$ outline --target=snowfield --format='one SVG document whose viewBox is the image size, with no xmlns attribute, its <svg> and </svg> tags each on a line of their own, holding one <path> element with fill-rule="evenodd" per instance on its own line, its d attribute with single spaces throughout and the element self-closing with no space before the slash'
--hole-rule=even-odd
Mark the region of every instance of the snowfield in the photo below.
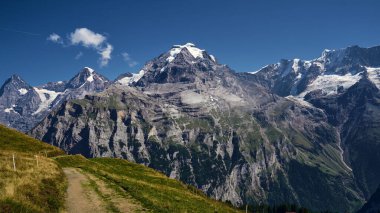
<svg viewBox="0 0 380 213">
<path fill-rule="evenodd" d="M 337 90 L 339 86 L 343 86 L 345 90 L 352 86 L 359 81 L 362 77 L 362 73 L 359 73 L 355 75 L 349 73 L 345 75 L 327 74 L 318 76 L 312 83 L 308 85 L 305 91 L 304 91 L 297 96 L 302 97 L 303 97 L 308 93 L 315 90 L 321 89 L 325 94 L 326 95 L 330 95 L 337 94 Z"/>
<path fill-rule="evenodd" d="M 37 114 L 40 112 L 45 110 L 49 108 L 50 104 L 56 99 L 58 95 L 62 94 L 62 92 L 57 92 L 45 89 L 34 87 L 34 89 L 38 94 L 40 98 L 41 102 L 38 109 L 33 113 L 33 115 Z"/>
</svg>

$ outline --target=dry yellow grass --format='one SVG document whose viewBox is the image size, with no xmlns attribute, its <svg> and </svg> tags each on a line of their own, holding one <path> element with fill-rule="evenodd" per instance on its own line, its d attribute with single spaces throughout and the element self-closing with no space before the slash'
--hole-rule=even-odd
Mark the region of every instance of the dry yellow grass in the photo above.
<svg viewBox="0 0 380 213">
<path fill-rule="evenodd" d="M 65 180 L 61 169 L 53 160 L 40 155 L 25 154 L 20 152 L 0 151 L 0 201 L 12 201 L 31 212 L 36 212 L 57 211 L 62 205 L 57 198 L 62 197 L 61 193 L 64 192 L 65 186 Z M 16 171 L 14 171 L 13 162 L 13 154 L 15 157 Z"/>
<path fill-rule="evenodd" d="M 57 148 L 36 140 L 19 132 L 0 125 L 0 212 L 59 212 L 63 207 L 64 196 L 66 184 L 63 172 L 56 162 L 45 156 L 54 156 L 65 153 Z M 13 164 L 13 154 L 15 157 L 16 171 L 14 171 Z"/>
</svg>

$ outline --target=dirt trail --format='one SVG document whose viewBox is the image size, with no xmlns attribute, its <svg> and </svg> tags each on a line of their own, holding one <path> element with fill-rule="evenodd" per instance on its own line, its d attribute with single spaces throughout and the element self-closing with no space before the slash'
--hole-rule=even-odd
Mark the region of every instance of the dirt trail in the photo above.
<svg viewBox="0 0 380 213">
<path fill-rule="evenodd" d="M 63 168 L 64 172 L 67 177 L 68 185 L 66 203 L 66 209 L 67 213 L 84 213 L 107 212 L 141 212 L 146 210 L 142 207 L 127 194 L 115 191 L 115 188 L 108 185 L 103 181 L 91 174 L 85 173 L 81 170 L 73 168 Z"/>
<path fill-rule="evenodd" d="M 106 212 L 106 210 L 102 204 L 101 198 L 92 190 L 88 187 L 85 187 L 85 184 L 89 184 L 88 178 L 77 170 L 73 168 L 64 168 L 64 172 L 68 180 L 68 185 L 66 203 L 67 212 L 70 213 L 80 213 L 78 212 L 87 213 L 102 212 Z"/>
</svg>

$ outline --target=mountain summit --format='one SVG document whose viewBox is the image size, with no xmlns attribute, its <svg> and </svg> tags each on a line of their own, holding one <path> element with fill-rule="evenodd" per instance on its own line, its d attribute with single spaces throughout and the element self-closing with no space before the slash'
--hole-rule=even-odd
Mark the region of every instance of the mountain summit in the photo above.
<svg viewBox="0 0 380 213">
<path fill-rule="evenodd" d="M 107 78 L 101 75 L 96 72 L 91 68 L 87 67 L 84 67 L 80 72 L 71 79 L 69 81 L 66 86 L 67 89 L 79 89 L 77 88 L 88 86 L 92 86 L 91 90 L 99 91 L 103 89 L 104 87 L 109 81 Z"/>
<path fill-rule="evenodd" d="M 54 108 L 62 103 L 63 101 L 78 98 L 83 98 L 85 95 L 102 91 L 109 85 L 108 79 L 97 73 L 92 69 L 88 67 L 85 67 L 69 81 L 50 82 L 41 86 L 33 87 L 28 84 L 20 77 L 16 75 L 11 76 L 3 85 L 0 90 L 0 121 L 5 124 L 23 131 L 28 131 Z"/>
<path fill-rule="evenodd" d="M 126 77 L 117 81 L 121 84 L 143 86 L 152 83 L 159 83 L 194 82 L 199 73 L 199 71 L 208 72 L 217 70 L 219 65 L 217 63 L 214 56 L 208 54 L 205 50 L 201 50 L 191 43 L 188 43 L 184 45 L 175 45 L 167 52 L 162 54 L 158 57 L 146 63 L 142 70 L 137 74 L 135 74 L 131 77 Z"/>
</svg>

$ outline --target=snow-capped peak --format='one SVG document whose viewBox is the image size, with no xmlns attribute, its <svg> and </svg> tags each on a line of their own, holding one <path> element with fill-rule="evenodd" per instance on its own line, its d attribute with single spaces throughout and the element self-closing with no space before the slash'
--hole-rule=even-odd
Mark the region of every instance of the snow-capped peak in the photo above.
<svg viewBox="0 0 380 213">
<path fill-rule="evenodd" d="M 85 67 L 82 69 L 91 73 L 92 73 L 95 71 L 91 68 L 89 67 Z"/>
<path fill-rule="evenodd" d="M 82 71 L 82 72 L 87 73 L 85 74 L 89 76 L 85 79 L 87 80 L 85 81 L 92 82 L 94 81 L 94 70 L 92 68 L 88 67 L 84 67 Z"/>
<path fill-rule="evenodd" d="M 175 59 L 176 55 L 182 51 L 182 49 L 186 48 L 194 58 L 203 58 L 203 52 L 206 50 L 202 50 L 198 48 L 192 43 L 187 43 L 184 45 L 174 45 L 172 49 L 169 52 L 170 56 L 166 59 L 169 63 L 173 61 Z"/>
</svg>

